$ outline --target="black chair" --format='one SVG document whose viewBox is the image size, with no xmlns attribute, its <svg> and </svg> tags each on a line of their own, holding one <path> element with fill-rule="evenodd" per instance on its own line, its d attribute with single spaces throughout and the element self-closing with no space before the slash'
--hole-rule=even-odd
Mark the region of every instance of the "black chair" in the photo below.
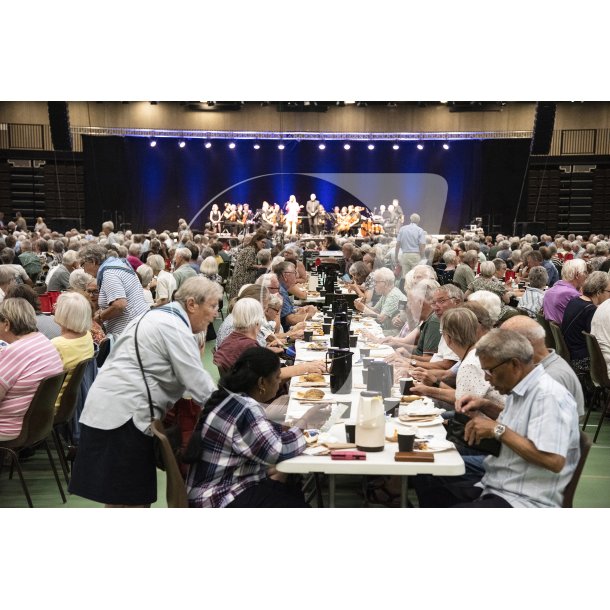
<svg viewBox="0 0 610 610">
<path fill-rule="evenodd" d="M 563 508 L 573 508 L 573 501 L 576 489 L 581 475 L 585 465 L 586 460 L 592 445 L 590 438 L 582 431 L 580 433 L 580 456 L 579 461 L 570 481 L 564 492 L 564 497 L 562 505 Z"/>
<path fill-rule="evenodd" d="M 55 404 L 66 374 L 62 372 L 46 378 L 41 381 L 24 416 L 21 432 L 17 438 L 10 440 L 0 441 L 0 454 L 2 458 L 0 462 L 0 473 L 5 459 L 5 454 L 9 455 L 11 462 L 9 478 L 12 478 L 13 469 L 15 466 L 29 507 L 33 507 L 32 501 L 19 460 L 19 450 L 41 444 L 45 447 L 63 503 L 67 502 L 60 479 L 51 454 L 47 440 L 52 431 L 55 412 Z"/>
<path fill-rule="evenodd" d="M 556 349 L 555 341 L 552 332 L 549 321 L 544 318 L 543 314 L 537 312 L 536 317 L 537 321 L 542 325 L 545 330 L 545 343 L 548 349 Z"/>
<path fill-rule="evenodd" d="M 556 322 L 550 321 L 549 325 L 554 339 L 556 352 L 569 364 L 571 364 L 571 358 L 570 354 L 569 349 L 565 341 L 561 328 Z"/>
<path fill-rule="evenodd" d="M 582 331 L 585 338 L 590 359 L 590 378 L 595 388 L 593 397 L 589 405 L 583 424 L 583 430 L 584 430 L 590 415 L 596 403 L 600 405 L 600 419 L 594 437 L 593 442 L 595 443 L 599 434 L 607 410 L 610 405 L 610 381 L 607 366 L 602 352 L 596 337 L 585 331 Z"/>
</svg>

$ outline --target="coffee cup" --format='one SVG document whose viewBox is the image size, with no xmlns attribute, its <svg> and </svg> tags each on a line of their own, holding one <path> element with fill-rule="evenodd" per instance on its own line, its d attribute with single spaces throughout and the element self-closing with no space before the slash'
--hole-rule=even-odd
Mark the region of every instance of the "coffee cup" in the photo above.
<svg viewBox="0 0 610 610">
<path fill-rule="evenodd" d="M 324 323 L 322 326 L 323 331 L 324 335 L 329 335 L 330 333 L 331 327 L 330 323 Z"/>
<path fill-rule="evenodd" d="M 355 430 L 356 426 L 355 423 L 352 423 L 346 422 L 345 426 L 346 434 L 346 441 L 349 443 L 355 443 Z"/>
<path fill-rule="evenodd" d="M 313 331 L 311 330 L 305 330 L 303 336 L 305 341 L 309 342 L 312 341 L 313 335 Z"/>
<path fill-rule="evenodd" d="M 371 352 L 371 348 L 360 347 L 360 354 L 361 358 L 369 357 Z"/>
<path fill-rule="evenodd" d="M 375 360 L 374 358 L 368 357 L 364 357 L 362 358 L 363 368 L 368 368 L 369 364 Z"/>
<path fill-rule="evenodd" d="M 399 381 L 400 386 L 400 390 L 403 395 L 407 395 L 411 393 L 410 392 L 414 384 L 414 382 L 413 378 L 400 378 Z"/>
<path fill-rule="evenodd" d="M 349 343 L 350 347 L 355 348 L 357 345 L 358 339 L 358 335 L 350 335 L 349 339 Z"/>
<path fill-rule="evenodd" d="M 412 452 L 414 447 L 414 443 L 416 432 L 414 428 L 410 427 L 402 427 L 398 429 L 398 447 L 400 452 Z"/>
</svg>

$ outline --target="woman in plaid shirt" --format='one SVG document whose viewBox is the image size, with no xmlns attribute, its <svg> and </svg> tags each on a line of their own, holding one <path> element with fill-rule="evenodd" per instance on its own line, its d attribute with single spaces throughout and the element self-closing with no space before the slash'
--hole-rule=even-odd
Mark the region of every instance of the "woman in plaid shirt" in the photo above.
<svg viewBox="0 0 610 610">
<path fill-rule="evenodd" d="M 265 507 L 298 508 L 307 507 L 301 491 L 269 477 L 269 468 L 281 461 L 300 455 L 307 445 L 302 430 L 308 427 L 318 427 L 328 416 L 327 410 L 317 406 L 311 409 L 289 429 L 267 419 L 262 404 L 276 396 L 280 381 L 280 359 L 275 353 L 265 348 L 254 347 L 246 350 L 219 383 L 219 389 L 211 395 L 202 412 L 187 451 L 185 461 L 192 462 L 186 482 L 190 507 Z"/>
</svg>

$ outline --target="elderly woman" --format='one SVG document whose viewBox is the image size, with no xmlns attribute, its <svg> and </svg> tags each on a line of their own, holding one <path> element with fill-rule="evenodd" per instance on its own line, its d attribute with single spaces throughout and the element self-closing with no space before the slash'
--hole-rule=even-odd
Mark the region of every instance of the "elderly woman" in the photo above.
<svg viewBox="0 0 610 610">
<path fill-rule="evenodd" d="M 541 309 L 545 290 L 548 284 L 548 273 L 544 267 L 540 266 L 532 267 L 528 276 L 529 283 L 525 288 L 523 295 L 518 300 L 517 310 L 525 312 L 530 317 L 535 318 Z"/>
<path fill-rule="evenodd" d="M 503 283 L 498 280 L 495 276 L 496 272 L 496 266 L 493 261 L 487 261 L 480 264 L 480 275 L 476 277 L 469 285 L 465 293 L 466 298 L 478 290 L 487 290 L 496 294 L 497 294 L 504 303 L 508 303 L 510 299 L 510 295 Z"/>
<path fill-rule="evenodd" d="M 257 276 L 259 276 L 266 273 L 270 270 L 272 258 L 271 254 L 271 250 L 264 248 L 259 251 L 257 255 L 257 264 L 259 265 L 259 269 L 257 271 Z"/>
<path fill-rule="evenodd" d="M 151 291 L 148 287 L 152 281 L 154 276 L 154 273 L 151 267 L 147 263 L 143 263 L 135 270 L 138 276 L 141 284 L 143 288 L 143 292 L 146 303 L 151 307 L 154 305 L 154 299 Z"/>
<path fill-rule="evenodd" d="M 458 257 L 453 250 L 447 250 L 442 255 L 442 259 L 445 264 L 444 270 L 439 269 L 437 273 L 439 283 L 442 285 L 451 283 L 453 280 L 453 276 L 458 263 Z"/>
<path fill-rule="evenodd" d="M 61 336 L 50 340 L 60 354 L 64 369 L 68 373 L 59 394 L 55 407 L 59 408 L 62 395 L 72 375 L 73 369 L 82 361 L 94 356 L 94 344 L 90 330 L 92 319 L 92 313 L 90 304 L 84 296 L 77 292 L 65 292 L 58 299 L 54 315 L 56 323 L 61 327 Z"/>
<path fill-rule="evenodd" d="M 194 277 L 186 280 L 174 296 L 174 301 L 164 307 L 150 310 L 120 336 L 89 391 L 81 418 L 81 437 L 69 489 L 73 493 L 110 506 L 148 506 L 156 500 L 156 473 L 152 434 L 150 430 L 151 412 L 148 391 L 155 418 L 162 419 L 166 413 L 183 394 L 188 393 L 197 404 L 204 405 L 216 387 L 208 372 L 203 369 L 199 349 L 192 336 L 203 332 L 216 316 L 220 289 L 206 278 Z"/>
<path fill-rule="evenodd" d="M 375 291 L 381 298 L 372 308 L 365 304 L 362 299 L 356 299 L 354 303 L 354 307 L 365 315 L 375 318 L 382 326 L 383 328 L 392 329 L 392 319 L 398 311 L 400 301 L 405 300 L 405 296 L 394 284 L 395 280 L 394 273 L 389 269 L 384 268 L 374 271 L 374 281 Z"/>
<path fill-rule="evenodd" d="M 117 337 L 124 331 L 129 322 L 149 310 L 148 306 L 144 298 L 142 287 L 135 271 L 125 260 L 108 256 L 105 248 L 96 244 L 91 244 L 83 247 L 79 252 L 80 261 L 84 270 L 96 278 L 99 291 L 98 303 L 99 308 L 94 317 L 95 321 L 106 326 L 107 332 Z"/>
<path fill-rule="evenodd" d="M 36 318 L 34 308 L 23 298 L 6 298 L 0 305 L 0 339 L 9 345 L 0 350 L 0 440 L 11 440 L 17 438 L 21 432 L 24 416 L 41 381 L 45 378 L 62 372 L 63 368 L 60 356 L 50 341 L 37 330 Z"/>
<path fill-rule="evenodd" d="M 73 250 L 68 250 L 63 256 L 62 263 L 50 270 L 46 277 L 47 289 L 50 291 L 62 291 L 67 290 L 70 286 L 70 276 L 73 271 L 79 267 L 79 254 Z"/>
<path fill-rule="evenodd" d="M 210 280 L 222 285 L 222 277 L 218 273 L 218 269 L 219 267 L 215 257 L 213 256 L 207 256 L 202 262 L 200 266 L 200 273 L 205 277 Z"/>
<path fill-rule="evenodd" d="M 361 300 L 366 304 L 371 302 L 374 290 L 374 277 L 369 266 L 363 261 L 357 261 L 350 266 L 349 273 L 352 279 L 352 283 L 346 283 L 347 291 L 356 293 Z"/>
<path fill-rule="evenodd" d="M 239 250 L 235 259 L 235 263 L 230 285 L 228 297 L 230 299 L 234 298 L 238 293 L 241 286 L 252 283 L 256 280 L 257 274 L 257 270 L 261 267 L 256 262 L 257 253 L 266 246 L 267 233 L 262 230 L 258 230 L 252 237 L 246 236 L 243 247 Z M 246 241 L 249 237 L 250 239 L 246 244 Z"/>
<path fill-rule="evenodd" d="M 269 476 L 269 469 L 279 462 L 301 454 L 307 444 L 301 430 L 314 426 L 319 427 L 328 416 L 320 406 L 309 409 L 289 430 L 269 420 L 261 403 L 266 403 L 276 395 L 281 382 L 281 370 L 278 356 L 263 348 L 255 347 L 245 350 L 222 378 L 217 391 L 213 393 L 205 405 L 187 451 L 186 459 L 192 462 L 186 483 L 190 507 L 255 507 L 298 508 L 307 507 L 302 494 Z"/>
<path fill-rule="evenodd" d="M 570 300 L 565 309 L 562 321 L 561 328 L 566 344 L 570 352 L 571 366 L 579 374 L 588 374 L 590 367 L 588 351 L 583 332 L 591 333 L 591 321 L 597 307 L 610 298 L 610 277 L 607 272 L 595 271 L 589 275 L 583 286 L 583 294 Z"/>
<path fill-rule="evenodd" d="M 494 325 L 497 326 L 501 317 L 502 309 L 502 304 L 499 296 L 495 293 L 485 290 L 478 290 L 470 295 L 467 299 L 469 301 L 473 301 L 478 302 L 486 308 L 490 315 Z"/>
<path fill-rule="evenodd" d="M 155 298 L 153 307 L 160 307 L 171 301 L 173 293 L 176 291 L 176 281 L 171 273 L 165 270 L 165 259 L 159 254 L 153 254 L 147 257 L 146 263 L 150 266 L 153 271 L 153 280 L 149 283 L 148 288 L 155 291 Z"/>
<path fill-rule="evenodd" d="M 44 314 L 41 311 L 39 298 L 37 293 L 29 286 L 22 284 L 13 284 L 7 291 L 6 298 L 23 298 L 34 308 L 36 315 L 37 330 L 49 339 L 60 336 L 61 332 L 61 328 L 55 321 L 53 316 Z"/>
</svg>

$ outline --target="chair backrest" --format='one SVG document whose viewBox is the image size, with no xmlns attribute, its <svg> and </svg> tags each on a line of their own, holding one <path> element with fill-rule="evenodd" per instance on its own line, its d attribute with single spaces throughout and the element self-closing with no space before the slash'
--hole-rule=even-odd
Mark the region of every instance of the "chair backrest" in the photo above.
<svg viewBox="0 0 610 610">
<path fill-rule="evenodd" d="M 110 352 L 111 346 L 111 340 L 109 337 L 105 337 L 100 343 L 98 347 L 98 352 L 96 358 L 98 367 L 102 367 L 104 363 Z"/>
<path fill-rule="evenodd" d="M 223 280 L 224 281 L 226 281 L 229 275 L 230 269 L 230 262 L 222 262 L 221 264 L 220 262 L 218 269 L 218 273 Z"/>
<path fill-rule="evenodd" d="M 595 336 L 582 330 L 585 339 L 590 360 L 590 374 L 591 380 L 596 387 L 610 387 L 610 381 L 608 375 L 608 369 L 602 352 L 598 342 Z"/>
<path fill-rule="evenodd" d="M 588 455 L 592 445 L 591 440 L 584 432 L 580 431 L 580 457 L 576 468 L 571 479 L 564 492 L 563 508 L 573 508 L 573 501 L 576 489 Z"/>
<path fill-rule="evenodd" d="M 537 321 L 542 325 L 545 330 L 545 343 L 548 348 L 552 349 L 556 349 L 555 341 L 552 332 L 549 322 L 541 313 L 537 313 L 536 316 Z"/>
<path fill-rule="evenodd" d="M 59 407 L 55 415 L 54 425 L 66 424 L 72 417 L 77 401 L 79 390 L 86 368 L 94 359 L 93 357 L 82 361 L 72 370 L 71 376 L 64 390 L 61 398 Z"/>
<path fill-rule="evenodd" d="M 168 508 L 187 508 L 188 504 L 187 495 L 184 481 L 174 454 L 164 429 L 163 424 L 158 420 L 153 420 L 151 427 L 153 435 L 157 438 L 161 448 L 162 458 L 165 466 L 166 478 L 166 497 Z"/>
<path fill-rule="evenodd" d="M 52 430 L 55 412 L 55 404 L 65 377 L 65 372 L 61 372 L 43 379 L 40 383 L 24 416 L 22 427 L 19 437 L 9 441 L 3 441 L 3 446 L 14 447 L 29 447 L 47 438 Z"/>
<path fill-rule="evenodd" d="M 555 343 L 556 352 L 570 364 L 571 360 L 570 353 L 564 338 L 563 334 L 559 325 L 553 321 L 550 321 L 549 324 Z"/>
</svg>

